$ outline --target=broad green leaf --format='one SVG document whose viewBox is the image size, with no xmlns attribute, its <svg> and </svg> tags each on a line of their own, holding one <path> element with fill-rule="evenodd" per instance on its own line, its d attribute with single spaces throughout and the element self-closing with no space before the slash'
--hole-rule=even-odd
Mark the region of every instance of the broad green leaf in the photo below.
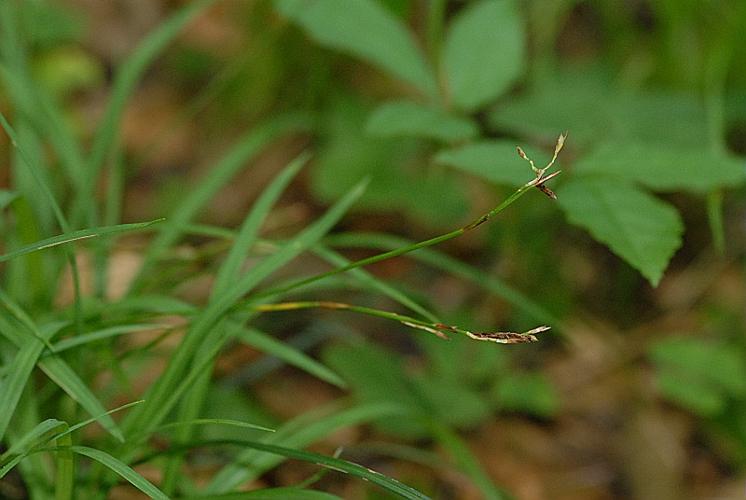
<svg viewBox="0 0 746 500">
<path fill-rule="evenodd" d="M 451 99 L 456 106 L 465 110 L 474 110 L 490 102 L 508 89 L 516 80 L 523 70 L 525 57 L 524 42 L 525 35 L 523 23 L 519 15 L 516 3 L 512 0 L 483 0 L 467 4 L 451 25 L 448 31 L 442 55 L 448 89 Z"/>
<path fill-rule="evenodd" d="M 466 382 L 444 377 L 436 372 L 428 372 L 418 374 L 411 378 L 420 394 L 426 399 L 426 408 L 431 408 L 432 416 L 447 425 L 462 429 L 474 428 L 491 414 L 491 409 L 488 401 L 478 391 L 468 386 Z"/>
<path fill-rule="evenodd" d="M 702 416 L 712 417 L 721 413 L 726 405 L 725 398 L 721 391 L 709 384 L 688 375 L 665 370 L 658 373 L 656 379 L 656 385 L 665 398 Z"/>
<path fill-rule="evenodd" d="M 746 395 L 746 364 L 740 351 L 729 346 L 712 342 L 688 338 L 669 338 L 651 346 L 650 355 L 657 368 L 660 388 L 666 396 L 702 414 L 713 415 L 725 404 L 725 397 L 740 398 Z M 688 382 L 675 384 L 671 380 L 677 378 Z"/>
<path fill-rule="evenodd" d="M 664 191 L 686 190 L 703 193 L 722 187 L 730 187 L 741 184 L 746 178 L 746 161 L 730 156 L 713 153 L 703 145 L 699 148 L 680 148 L 670 146 L 623 142 L 625 143 L 606 143 L 581 158 L 574 166 L 574 173 L 603 174 L 639 183 L 655 190 Z"/>
<path fill-rule="evenodd" d="M 363 176 L 370 176 L 371 182 L 358 206 L 377 210 L 396 211 L 415 216 L 424 224 L 456 224 L 466 212 L 468 205 L 461 184 L 450 173 L 439 169 L 428 169 L 423 160 L 427 148 L 422 140 L 411 137 L 372 137 L 364 132 L 365 121 L 370 113 L 370 108 L 356 98 L 349 96 L 341 96 L 333 101 L 325 118 L 325 134 L 328 138 L 319 153 L 312 172 L 312 188 L 315 195 L 328 202 L 337 198 Z"/>
<path fill-rule="evenodd" d="M 486 140 L 439 152 L 435 158 L 436 163 L 444 164 L 480 177 L 494 183 L 518 187 L 533 179 L 533 174 L 528 163 L 517 155 L 515 143 L 507 141 Z M 529 153 L 535 161 L 539 159 Z"/>
<path fill-rule="evenodd" d="M 405 372 L 400 357 L 375 345 L 367 343 L 359 346 L 333 345 L 324 350 L 322 359 L 348 382 L 350 389 L 361 403 L 394 403 L 402 405 L 415 414 L 425 414 L 425 400 Z M 388 432 L 411 439 L 424 436 L 425 428 L 416 420 L 396 417 L 379 420 L 379 426 Z"/>
<path fill-rule="evenodd" d="M 405 26 L 375 0 L 276 0 L 275 4 L 278 11 L 306 30 L 311 37 L 323 45 L 358 57 L 417 87 L 430 97 L 438 94 L 434 77 L 412 37 Z"/>
<path fill-rule="evenodd" d="M 479 132 L 477 126 L 469 119 L 449 114 L 443 110 L 408 101 L 385 103 L 375 110 L 369 118 L 365 128 L 369 134 L 381 137 L 407 136 L 429 138 L 446 142 L 466 139 L 476 136 Z"/>
<path fill-rule="evenodd" d="M 500 410 L 524 412 L 541 417 L 548 418 L 553 416 L 557 413 L 559 406 L 558 396 L 554 387 L 548 379 L 539 373 L 533 374 L 525 373 L 523 374 L 510 374 L 499 380 L 493 393 L 494 399 Z"/>
<path fill-rule="evenodd" d="M 542 135 L 550 140 L 560 131 L 569 130 L 574 146 L 587 146 L 610 141 L 619 143 L 628 142 L 652 143 L 687 148 L 703 142 L 708 136 L 707 126 L 708 120 L 702 104 L 689 95 L 645 92 L 633 93 L 614 84 L 610 76 L 592 67 L 581 67 L 556 74 L 551 80 L 540 82 L 525 94 L 502 103 L 488 117 L 490 124 L 500 130 L 509 129 L 528 136 Z"/>
<path fill-rule="evenodd" d="M 162 500 L 169 500 L 167 496 L 141 475 L 121 461 L 101 450 L 80 446 L 73 446 L 69 448 L 74 452 L 88 457 L 99 462 L 119 475 L 135 487 L 153 499 Z"/>
<path fill-rule="evenodd" d="M 672 206 L 629 184 L 607 178 L 575 178 L 557 190 L 558 201 L 570 222 L 588 230 L 595 239 L 607 245 L 612 251 L 642 273 L 653 286 L 657 286 L 670 259 L 681 244 L 683 225 L 679 214 Z"/>
</svg>

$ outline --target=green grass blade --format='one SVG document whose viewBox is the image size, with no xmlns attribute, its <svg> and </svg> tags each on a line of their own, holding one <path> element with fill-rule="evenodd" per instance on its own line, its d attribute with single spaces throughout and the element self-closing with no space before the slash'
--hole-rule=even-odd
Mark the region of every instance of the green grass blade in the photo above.
<svg viewBox="0 0 746 500">
<path fill-rule="evenodd" d="M 240 274 L 241 266 L 256 239 L 261 226 L 278 198 L 309 158 L 309 154 L 302 154 L 288 165 L 271 183 L 262 193 L 254 204 L 236 236 L 228 256 L 219 269 L 213 290 L 213 295 L 223 293 L 234 279 Z"/>
<path fill-rule="evenodd" d="M 230 493 L 219 495 L 210 496 L 210 500 L 285 500 L 289 499 L 298 500 L 343 500 L 339 496 L 324 492 L 314 490 L 302 489 L 295 487 L 278 487 L 250 491 Z M 181 500 L 205 500 L 205 496 L 192 496 L 190 497 L 182 497 Z"/>
<path fill-rule="evenodd" d="M 383 417 L 406 415 L 406 410 L 400 406 L 387 403 L 376 403 L 374 404 L 360 405 L 349 409 L 341 410 L 335 407 L 330 415 L 329 408 L 323 408 L 301 416 L 286 423 L 274 433 L 262 441 L 269 444 L 281 444 L 286 447 L 304 447 L 342 428 L 374 421 Z M 207 495 L 225 493 L 240 485 L 257 477 L 267 470 L 283 462 L 284 458 L 250 449 L 239 453 L 232 463 L 227 465 L 217 473 L 203 492 Z"/>
<path fill-rule="evenodd" d="M 224 186 L 241 170 L 245 167 L 247 162 L 273 140 L 289 132 L 305 126 L 306 120 L 296 116 L 281 116 L 258 128 L 253 129 L 242 137 L 236 144 L 209 172 L 170 214 L 166 223 L 161 226 L 159 234 L 151 243 L 144 257 L 142 267 L 130 289 L 137 290 L 141 285 L 141 280 L 151 272 L 156 261 L 182 236 L 184 228 L 213 197 Z"/>
<path fill-rule="evenodd" d="M 438 442 L 452 455 L 458 466 L 474 483 L 481 491 L 485 500 L 506 500 L 510 497 L 494 485 L 489 477 L 477 459 L 458 435 L 448 428 L 436 422 L 430 422 L 433 435 Z"/>
<path fill-rule="evenodd" d="M 173 355 L 164 373 L 154 384 L 148 394 L 147 401 L 136 415 L 133 413 L 128 421 L 128 429 L 152 429 L 161 422 L 153 418 L 157 412 L 162 414 L 162 406 L 182 378 L 203 339 L 216 324 L 240 299 L 271 274 L 302 252 L 316 243 L 337 223 L 364 191 L 366 183 L 360 183 L 351 190 L 322 216 L 274 254 L 266 258 L 223 293 L 215 297 L 193 322 L 182 342 Z"/>
<path fill-rule="evenodd" d="M 119 325 L 90 332 L 61 340 L 53 344 L 54 353 L 60 353 L 60 352 L 105 339 L 110 338 L 129 333 L 147 330 L 162 329 L 169 328 L 161 324 L 154 323 L 152 324 L 141 324 Z M 46 356 L 52 353 L 45 353 Z"/>
<path fill-rule="evenodd" d="M 29 339 L 18 352 L 9 366 L 9 372 L 2 382 L 0 389 L 0 441 L 4 437 L 5 433 L 28 380 L 45 345 L 35 339 Z"/>
<path fill-rule="evenodd" d="M 114 81 L 111 97 L 103 118 L 97 129 L 86 170 L 87 184 L 87 189 L 83 196 L 91 195 L 104 161 L 116 141 L 119 128 L 126 103 L 146 69 L 151 63 L 175 37 L 185 25 L 212 4 L 215 0 L 197 0 L 186 4 L 145 38 L 124 62 L 117 74 Z M 81 202 L 86 206 L 85 213 L 91 213 L 95 210 L 93 198 L 87 201 L 81 197 Z"/>
<path fill-rule="evenodd" d="M 141 230 L 161 221 L 165 219 L 159 219 L 148 222 L 125 224 L 80 230 L 67 233 L 44 239 L 25 246 L 3 255 L 0 255 L 0 262 L 6 261 L 16 257 L 77 241 L 126 232 Z"/>
<path fill-rule="evenodd" d="M 42 442 L 47 443 L 51 437 L 62 429 L 67 428 L 67 423 L 56 419 L 47 419 L 37 425 L 29 432 L 24 435 L 0 456 L 0 463 L 4 464 L 9 457 L 20 454 L 24 450 L 28 449 Z"/>
<path fill-rule="evenodd" d="M 441 321 L 435 315 L 413 300 L 405 294 L 361 268 L 356 268 L 348 270 L 348 274 L 356 279 L 363 284 L 379 292 L 420 315 L 431 322 L 437 322 Z M 313 252 L 337 267 L 343 267 L 348 266 L 351 262 L 338 253 L 321 245 L 316 245 Z"/>
<path fill-rule="evenodd" d="M 102 464 L 123 478 L 135 487 L 153 499 L 162 500 L 170 500 L 165 494 L 141 475 L 124 463 L 103 451 L 83 446 L 73 446 L 69 448 L 75 453 L 86 456 Z"/>
<path fill-rule="evenodd" d="M 384 475 L 371 469 L 349 461 L 320 454 L 288 447 L 248 440 L 224 440 L 216 443 L 236 444 L 251 449 L 280 456 L 286 459 L 293 459 L 312 463 L 336 471 L 345 473 L 370 482 L 397 496 L 411 500 L 426 500 L 430 498 L 393 478 Z M 187 445 L 186 450 L 202 443 L 198 442 Z M 172 451 L 183 453 L 181 446 Z M 208 441 L 204 444 L 214 444 Z"/>
<path fill-rule="evenodd" d="M 344 389 L 347 385 L 343 379 L 333 371 L 321 363 L 312 358 L 301 351 L 265 333 L 253 328 L 238 329 L 235 334 L 236 339 L 263 352 L 274 356 L 316 377 L 340 388 Z"/>
<path fill-rule="evenodd" d="M 455 275 L 471 282 L 501 298 L 523 312 L 540 322 L 552 325 L 560 325 L 561 321 L 543 307 L 527 296 L 496 277 L 487 275 L 482 271 L 476 268 L 435 250 L 429 249 L 421 249 L 409 255 L 416 259 Z M 336 247 L 357 247 L 374 248 L 382 250 L 392 250 L 412 243 L 408 240 L 398 237 L 381 233 L 347 233 L 330 236 L 325 239 L 326 243 Z"/>
<path fill-rule="evenodd" d="M 70 434 L 60 436 L 56 440 L 56 444 L 59 449 L 56 453 L 56 465 L 57 467 L 55 481 L 55 500 L 72 500 L 74 497 L 75 475 L 74 468 L 74 457 L 70 449 L 72 445 L 72 440 Z"/>
</svg>

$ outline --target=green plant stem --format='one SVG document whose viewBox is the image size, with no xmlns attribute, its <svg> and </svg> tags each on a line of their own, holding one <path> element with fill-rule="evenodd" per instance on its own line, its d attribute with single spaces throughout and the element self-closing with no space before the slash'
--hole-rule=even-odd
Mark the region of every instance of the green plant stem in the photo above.
<svg viewBox="0 0 746 500">
<path fill-rule="evenodd" d="M 406 326 L 431 333 L 445 340 L 450 339 L 445 333 L 456 333 L 477 340 L 489 341 L 508 344 L 532 342 L 537 340 L 533 334 L 548 330 L 550 327 L 542 326 L 525 333 L 503 332 L 476 333 L 454 326 L 420 320 L 415 318 L 397 313 L 361 306 L 329 301 L 300 301 L 269 304 L 255 304 L 249 303 L 247 306 L 250 311 L 263 313 L 270 312 L 280 312 L 314 308 L 348 311 L 396 321 Z"/>
<path fill-rule="evenodd" d="M 476 228 L 500 213 L 539 182 L 532 181 L 519 188 L 500 204 L 491 210 L 465 226 L 445 234 L 406 246 L 356 261 L 344 266 L 281 286 L 252 295 L 254 300 L 283 294 L 340 273 L 353 269 L 369 265 L 441 243 L 458 237 Z"/>
</svg>

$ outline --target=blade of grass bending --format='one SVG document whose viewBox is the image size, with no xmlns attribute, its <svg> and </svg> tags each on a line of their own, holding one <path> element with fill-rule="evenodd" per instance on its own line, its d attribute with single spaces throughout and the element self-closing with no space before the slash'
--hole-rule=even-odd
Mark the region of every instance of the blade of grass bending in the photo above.
<svg viewBox="0 0 746 500">
<path fill-rule="evenodd" d="M 5 432 L 17 406 L 25 386 L 41 353 L 44 348 L 44 344 L 34 339 L 29 339 L 21 348 L 17 353 L 9 365 L 9 374 L 4 378 L 0 387 L 0 441 L 5 436 Z"/>
<path fill-rule="evenodd" d="M 454 326 L 441 323 L 433 323 L 396 313 L 368 307 L 353 305 L 345 303 L 325 301 L 306 301 L 275 303 L 255 304 L 250 300 L 244 305 L 249 310 L 260 312 L 282 312 L 313 308 L 336 310 L 353 312 L 396 321 L 406 326 L 431 333 L 443 339 L 449 339 L 448 334 L 454 333 L 466 336 L 475 340 L 488 341 L 504 344 L 513 344 L 537 341 L 535 334 L 550 330 L 549 326 L 542 326 L 523 333 L 507 332 L 473 332 Z"/>
<path fill-rule="evenodd" d="M 561 321 L 546 309 L 527 296 L 496 277 L 486 275 L 483 271 L 433 249 L 421 249 L 411 254 L 412 258 L 426 263 L 469 281 L 501 298 L 539 322 L 555 325 L 560 325 Z M 340 233 L 324 238 L 327 244 L 337 247 L 356 247 L 373 248 L 386 251 L 413 244 L 410 240 L 382 233 Z"/>
<path fill-rule="evenodd" d="M 256 490 L 230 493 L 219 495 L 211 496 L 210 500 L 285 500 L 289 499 L 298 500 L 343 500 L 342 497 L 333 494 L 315 490 L 303 489 L 295 487 L 276 487 Z M 181 497 L 181 500 L 205 500 L 204 496 L 189 496 L 187 497 Z"/>
<path fill-rule="evenodd" d="M 47 376 L 74 400 L 78 402 L 89 414 L 94 415 L 104 414 L 106 411 L 103 406 L 67 363 L 55 354 L 38 360 L 37 364 Z M 18 348 L 25 344 L 26 340 L 22 334 L 18 332 L 6 318 L 0 315 L 0 333 Z M 122 433 L 112 419 L 108 416 L 102 419 L 102 424 L 104 428 L 120 441 L 124 440 Z M 44 337 L 33 324 L 36 339 Z"/>
<path fill-rule="evenodd" d="M 66 434 L 56 438 L 56 445 L 58 449 L 55 454 L 56 469 L 55 480 L 55 500 L 72 500 L 74 496 L 75 475 L 74 468 L 75 470 L 74 456 L 70 449 L 72 445 L 72 440 L 70 434 Z"/>
<path fill-rule="evenodd" d="M 282 341 L 278 340 L 267 334 L 254 328 L 241 328 L 235 332 L 235 338 L 241 342 L 251 346 L 263 352 L 274 356 L 297 368 L 307 372 L 311 375 L 338 387 L 342 389 L 347 387 L 346 382 L 338 375 L 329 368 L 301 351 L 288 345 Z"/>
<path fill-rule="evenodd" d="M 536 185 L 536 180 L 528 183 L 519 188 L 500 204 L 468 224 L 451 232 L 373 256 L 359 260 L 333 270 L 298 280 L 289 284 L 260 292 L 254 295 L 255 298 L 271 297 L 288 292 L 337 274 L 392 258 L 423 248 L 433 246 L 460 236 L 478 227 L 500 213 Z"/>
<path fill-rule="evenodd" d="M 183 375 L 190 361 L 194 356 L 204 337 L 215 325 L 240 299 L 271 274 L 321 239 L 342 217 L 363 192 L 367 182 L 363 182 L 354 187 L 322 216 L 274 254 L 264 259 L 223 293 L 218 296 L 195 318 L 183 339 L 172 356 L 163 374 L 149 389 L 146 403 L 130 416 L 126 423 L 128 429 L 152 429 L 161 422 L 153 418 L 155 414 L 168 398 L 171 392 Z"/>
<path fill-rule="evenodd" d="M 38 166 L 32 163 L 22 147 L 20 146 L 18 138 L 14 130 L 4 116 L 0 111 L 0 124 L 11 139 L 11 143 L 17 151 L 47 200 L 61 229 L 64 233 L 68 233 L 72 231 L 70 226 L 51 190 L 39 173 Z M 80 276 L 76 260 L 73 254 L 69 249 L 65 248 L 65 255 L 71 268 L 71 272 L 73 280 L 73 286 L 75 298 L 75 320 L 78 331 L 82 330 L 81 292 L 80 283 Z"/>
<path fill-rule="evenodd" d="M 110 100 L 93 141 L 90 156 L 86 166 L 86 188 L 80 200 L 81 206 L 85 214 L 96 214 L 93 189 L 96 184 L 100 170 L 116 139 L 126 103 L 147 67 L 175 37 L 185 25 L 212 4 L 215 0 L 196 0 L 185 5 L 142 40 L 132 53 L 121 66 L 115 77 Z"/>
<path fill-rule="evenodd" d="M 128 333 L 137 332 L 145 330 L 170 329 L 171 327 L 161 324 L 153 323 L 151 324 L 142 324 L 120 325 L 106 328 L 64 339 L 53 344 L 54 353 L 58 353 L 90 343 L 101 340 L 114 337 Z M 44 353 L 44 355 L 48 355 L 52 353 Z"/>
<path fill-rule="evenodd" d="M 302 153 L 280 172 L 262 193 L 253 205 L 248 215 L 244 221 L 234 240 L 228 255 L 218 271 L 212 293 L 216 296 L 224 292 L 235 278 L 240 274 L 241 266 L 256 239 L 262 224 L 281 194 L 303 166 L 308 161 L 310 154 Z"/>
<path fill-rule="evenodd" d="M 217 440 L 199 441 L 173 447 L 165 453 L 181 454 L 195 447 L 222 444 L 228 444 L 240 446 L 280 456 L 286 459 L 293 459 L 307 462 L 350 475 L 370 482 L 397 496 L 411 500 L 427 500 L 429 497 L 395 479 L 353 462 L 316 453 L 278 445 L 248 440 L 224 439 L 226 440 Z"/>
<path fill-rule="evenodd" d="M 82 446 L 72 446 L 68 449 L 75 453 L 86 456 L 102 464 L 123 478 L 135 487 L 147 495 L 151 498 L 159 500 L 169 500 L 169 497 L 133 469 L 121 461 L 105 452 L 100 450 Z"/>
<path fill-rule="evenodd" d="M 341 410 L 336 404 L 301 415 L 284 424 L 274 433 L 266 437 L 262 442 L 270 444 L 281 444 L 286 447 L 302 447 L 307 446 L 343 428 L 370 422 L 385 417 L 407 415 L 407 410 L 400 406 L 387 403 L 372 403 Z M 283 462 L 284 458 L 254 450 L 244 450 L 235 457 L 232 462 L 221 469 L 204 490 L 204 494 L 210 496 L 228 492 L 242 484 L 258 477 L 266 471 Z"/>
<path fill-rule="evenodd" d="M 38 241 L 0 256 L 0 262 L 6 261 L 16 257 L 77 241 L 126 232 L 130 232 L 144 229 L 166 219 L 157 219 L 149 222 L 125 224 L 80 230 L 55 236 Z"/>
<path fill-rule="evenodd" d="M 459 436 L 450 429 L 436 421 L 430 421 L 429 424 L 434 438 L 452 455 L 460 469 L 469 477 L 480 490 L 486 500 L 506 500 L 511 498 L 495 486 L 475 456 Z"/>
<path fill-rule="evenodd" d="M 349 270 L 350 275 L 363 284 L 379 292 L 405 307 L 427 319 L 431 322 L 439 322 L 439 318 L 402 292 L 362 269 L 357 268 Z M 349 265 L 350 261 L 338 253 L 322 245 L 316 245 L 312 251 L 330 263 L 339 267 Z"/>
<path fill-rule="evenodd" d="M 0 470 L 0 478 L 4 477 L 4 475 L 22 460 L 31 454 L 35 448 L 48 444 L 52 441 L 62 439 L 77 430 L 100 420 L 104 417 L 142 403 L 144 400 L 138 400 L 113 409 L 95 417 L 86 420 L 72 426 L 68 426 L 66 422 L 54 419 L 49 419 L 42 422 L 25 435 L 0 457 L 0 464 L 3 464 Z M 11 456 L 13 458 L 8 461 Z"/>
<path fill-rule="evenodd" d="M 309 155 L 304 153 L 295 159 L 276 176 L 255 202 L 241 226 L 226 258 L 219 270 L 211 294 L 211 302 L 227 290 L 235 277 L 240 275 L 241 267 L 256 239 L 260 229 L 271 209 L 287 186 L 307 161 Z M 180 421 L 192 421 L 199 415 L 210 384 L 211 368 L 204 373 L 181 403 L 178 415 Z M 177 486 L 177 480 L 181 465 L 182 457 L 174 455 L 169 458 L 164 474 L 163 488 L 166 493 L 172 496 Z M 177 431 L 175 439 L 181 442 L 186 442 L 192 439 L 193 427 L 185 426 Z M 197 358 L 210 340 L 206 339 L 197 351 Z M 241 331 L 242 325 L 231 325 L 231 331 Z"/>
<path fill-rule="evenodd" d="M 156 262 L 182 235 L 185 227 L 192 219 L 215 195 L 223 187 L 241 170 L 245 167 L 246 163 L 273 140 L 289 132 L 303 128 L 307 120 L 303 117 L 295 115 L 287 115 L 276 118 L 265 124 L 246 133 L 233 147 L 208 173 L 171 213 L 157 236 L 150 244 L 146 253 L 140 270 L 130 286 L 130 294 L 142 287 L 142 281 L 152 269 Z"/>
</svg>

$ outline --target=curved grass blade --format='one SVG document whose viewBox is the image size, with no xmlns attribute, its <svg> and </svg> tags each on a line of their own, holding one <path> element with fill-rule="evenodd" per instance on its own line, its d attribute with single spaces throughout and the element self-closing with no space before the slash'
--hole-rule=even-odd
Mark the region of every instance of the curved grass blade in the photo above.
<svg viewBox="0 0 746 500">
<path fill-rule="evenodd" d="M 245 164 L 271 141 L 287 133 L 304 127 L 307 121 L 302 117 L 293 115 L 279 117 L 258 128 L 252 130 L 244 135 L 233 147 L 209 172 L 170 214 L 167 221 L 160 229 L 158 236 L 151 242 L 145 255 L 140 271 L 130 287 L 131 292 L 139 289 L 143 278 L 151 272 L 155 263 L 182 235 L 185 227 L 218 191 L 229 182 L 232 177 L 247 165 Z"/>
<path fill-rule="evenodd" d="M 358 406 L 340 411 L 337 405 L 317 410 L 300 416 L 286 423 L 274 433 L 262 441 L 269 444 L 281 444 L 286 447 L 304 447 L 342 428 L 369 422 L 385 417 L 407 415 L 407 410 L 401 406 L 388 403 L 376 403 Z M 227 492 L 247 481 L 254 479 L 273 467 L 284 461 L 283 457 L 264 453 L 253 448 L 239 453 L 236 458 L 217 473 L 203 492 L 209 496 Z"/>
<path fill-rule="evenodd" d="M 153 499 L 160 500 L 170 500 L 165 494 L 132 468 L 107 453 L 100 450 L 82 446 L 72 446 L 68 448 L 75 453 L 86 456 L 102 464 L 126 480 L 135 487 Z"/>
<path fill-rule="evenodd" d="M 277 487 L 241 492 L 229 493 L 218 495 L 210 496 L 210 500 L 285 500 L 289 499 L 298 500 L 342 500 L 342 498 L 333 494 L 315 490 L 303 489 L 296 487 Z M 181 497 L 181 500 L 205 500 L 205 496 L 192 496 L 190 497 Z"/>
<path fill-rule="evenodd" d="M 152 429 L 159 424 L 160 420 L 154 418 L 157 413 L 163 416 L 163 406 L 170 397 L 173 390 L 182 378 L 203 339 L 210 331 L 240 299 L 271 274 L 321 239 L 342 217 L 364 191 L 366 182 L 357 185 L 335 204 L 322 216 L 274 254 L 266 258 L 224 292 L 220 294 L 196 317 L 170 361 L 165 371 L 148 392 L 147 402 L 137 412 L 133 412 L 127 422 L 127 429 Z"/>
<path fill-rule="evenodd" d="M 185 5 L 146 37 L 123 63 L 118 71 L 113 84 L 112 94 L 103 118 L 97 129 L 86 170 L 88 193 L 96 183 L 98 174 L 105 159 L 115 142 L 126 103 L 147 67 L 181 30 L 189 22 L 214 2 L 214 0 L 196 0 Z M 89 213 L 90 208 L 84 211 Z"/>
<path fill-rule="evenodd" d="M 426 263 L 469 281 L 494 294 L 530 316 L 540 322 L 559 326 L 562 322 L 550 312 L 527 296 L 496 277 L 485 275 L 484 272 L 454 258 L 432 249 L 421 249 L 411 254 L 412 258 Z M 399 237 L 381 233 L 340 233 L 325 238 L 326 243 L 336 247 L 355 247 L 374 248 L 385 251 L 394 249 L 411 244 L 411 241 Z"/>
<path fill-rule="evenodd" d="M 76 401 L 91 415 L 105 414 L 106 410 L 90 390 L 64 360 L 55 354 L 38 359 L 37 364 L 47 375 L 50 379 L 67 393 L 72 399 Z M 19 332 L 6 318 L 0 315 L 0 333 L 18 348 L 22 347 L 27 341 L 24 335 Z M 118 427 L 110 417 L 102 417 L 102 426 L 117 439 L 123 442 L 124 438 Z M 44 337 L 38 330 L 32 321 L 27 327 L 33 328 L 34 342 L 41 342 Z"/>
<path fill-rule="evenodd" d="M 336 471 L 345 473 L 370 482 L 397 496 L 410 500 L 428 500 L 429 497 L 395 479 L 353 462 L 316 453 L 277 445 L 247 440 L 215 440 L 217 441 L 194 442 L 184 446 L 178 446 L 169 451 L 181 453 L 196 446 L 219 444 L 232 444 L 271 454 L 280 456 L 286 459 L 293 459 L 312 463 Z"/>
<path fill-rule="evenodd" d="M 123 224 L 119 225 L 80 230 L 44 239 L 25 246 L 3 255 L 0 255 L 0 262 L 6 261 L 14 258 L 34 252 L 77 241 L 120 233 L 141 230 L 166 219 L 156 219 L 156 220 L 140 223 Z"/>
<path fill-rule="evenodd" d="M 45 345 L 35 339 L 28 339 L 16 354 L 9 366 L 8 375 L 4 378 L 0 387 L 0 441 L 4 436 L 28 380 Z"/>
<path fill-rule="evenodd" d="M 436 316 L 402 292 L 374 276 L 363 269 L 358 268 L 349 270 L 349 274 L 363 284 L 379 292 L 420 315 L 431 322 L 441 322 Z M 338 267 L 348 266 L 351 262 L 338 253 L 321 245 L 316 245 L 313 251 L 318 255 L 332 264 Z"/>
<path fill-rule="evenodd" d="M 261 226 L 277 200 L 288 185 L 307 161 L 309 157 L 308 153 L 303 153 L 289 164 L 270 184 L 262 193 L 252 207 L 236 236 L 228 255 L 218 271 L 212 294 L 218 295 L 226 290 L 234 279 L 240 274 L 241 266 L 256 239 Z"/>
<path fill-rule="evenodd" d="M 243 328 L 236 330 L 235 335 L 236 339 L 261 351 L 274 356 L 316 377 L 340 388 L 343 389 L 348 385 L 342 378 L 329 368 L 297 349 L 292 347 L 285 343 L 276 339 L 269 335 L 254 328 Z"/>
<path fill-rule="evenodd" d="M 152 324 L 141 324 L 121 325 L 110 327 L 95 331 L 64 339 L 53 344 L 54 353 L 57 353 L 97 341 L 118 336 L 124 334 L 146 330 L 165 329 L 172 328 L 161 324 L 154 323 Z M 44 355 L 48 355 L 52 353 L 44 353 Z"/>
</svg>

